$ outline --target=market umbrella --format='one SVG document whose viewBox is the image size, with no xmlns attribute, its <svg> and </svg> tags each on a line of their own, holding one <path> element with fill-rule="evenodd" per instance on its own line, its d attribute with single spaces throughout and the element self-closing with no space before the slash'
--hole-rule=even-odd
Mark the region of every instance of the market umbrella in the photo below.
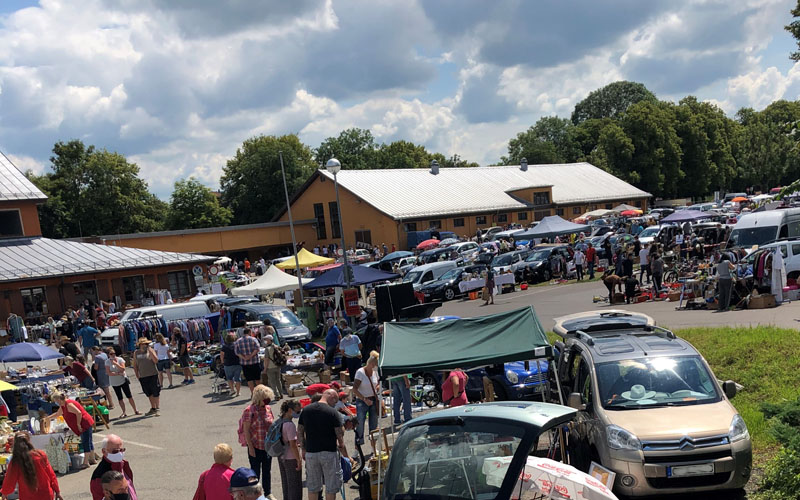
<svg viewBox="0 0 800 500">
<path fill-rule="evenodd" d="M 662 223 L 670 223 L 668 222 L 680 223 L 689 221 L 690 222 L 712 217 L 714 214 L 697 210 L 678 210 L 661 220 Z"/>
<path fill-rule="evenodd" d="M 426 250 L 435 247 L 440 243 L 438 239 L 429 239 L 422 242 L 417 245 L 417 249 Z"/>
<path fill-rule="evenodd" d="M 533 491 L 552 499 L 601 500 L 616 500 L 617 498 L 610 489 L 597 479 L 569 465 L 542 457 L 528 456 L 524 469 L 512 492 L 512 498 L 520 498 L 523 491 Z M 482 469 L 486 479 L 486 483 L 493 486 L 500 487 L 508 471 L 512 456 L 485 458 Z"/>
<path fill-rule="evenodd" d="M 396 260 L 414 255 L 413 252 L 407 251 L 396 251 L 388 254 L 381 259 L 380 262 Z"/>
<path fill-rule="evenodd" d="M 0 392 L 10 390 L 15 390 L 19 389 L 19 387 L 2 380 L 0 380 Z"/>
<path fill-rule="evenodd" d="M 625 210 L 620 213 L 620 215 L 625 216 L 629 216 L 629 217 L 641 215 L 643 211 L 639 210 Z"/>
<path fill-rule="evenodd" d="M 454 238 L 447 238 L 445 239 L 440 241 L 439 244 L 440 247 L 444 247 L 458 243 L 458 239 Z"/>
<path fill-rule="evenodd" d="M 334 263 L 334 259 L 314 254 L 303 248 L 297 252 L 297 259 L 300 268 L 306 268 L 317 267 L 322 265 Z M 296 269 L 296 265 L 294 256 L 274 265 L 280 269 Z"/>
<path fill-rule="evenodd" d="M 748 201 L 748 198 L 740 196 L 736 197 L 735 197 L 730 201 L 735 202 L 739 202 Z"/>
<path fill-rule="evenodd" d="M 21 362 L 38 361 L 62 358 L 64 355 L 53 349 L 37 343 L 24 342 L 10 345 L 0 349 L 0 361 L 5 362 Z"/>
<path fill-rule="evenodd" d="M 398 274 L 387 272 L 362 265 L 347 265 L 352 274 L 350 281 L 350 286 L 358 286 L 371 283 L 393 280 L 399 278 Z M 314 289 L 340 287 L 347 287 L 347 281 L 344 272 L 344 266 L 340 266 L 325 272 L 309 283 L 304 285 L 303 289 Z"/>
</svg>

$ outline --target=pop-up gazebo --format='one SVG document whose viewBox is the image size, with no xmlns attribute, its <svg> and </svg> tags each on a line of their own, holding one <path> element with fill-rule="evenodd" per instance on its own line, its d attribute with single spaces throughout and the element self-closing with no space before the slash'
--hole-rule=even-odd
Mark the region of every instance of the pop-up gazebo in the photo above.
<svg viewBox="0 0 800 500">
<path fill-rule="evenodd" d="M 576 224 L 566 220 L 558 216 L 549 216 L 543 218 L 535 227 L 526 231 L 514 234 L 513 237 L 516 240 L 531 240 L 545 238 L 552 238 L 564 235 L 581 232 L 589 232 L 591 228 L 587 225 L 583 224 Z"/>
<path fill-rule="evenodd" d="M 265 273 L 253 282 L 244 286 L 233 288 L 231 293 L 238 296 L 245 295 L 263 295 L 273 293 L 283 292 L 298 289 L 299 285 L 297 277 L 288 274 L 279 269 L 276 265 L 269 267 Z M 311 282 L 311 279 L 302 279 L 303 284 Z"/>
</svg>

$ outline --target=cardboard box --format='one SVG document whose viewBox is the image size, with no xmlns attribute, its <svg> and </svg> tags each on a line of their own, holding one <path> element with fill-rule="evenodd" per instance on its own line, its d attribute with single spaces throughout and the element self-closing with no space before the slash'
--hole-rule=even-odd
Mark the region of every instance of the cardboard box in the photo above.
<svg viewBox="0 0 800 500">
<path fill-rule="evenodd" d="M 345 371 L 341 371 L 339 375 L 339 379 L 342 385 L 348 385 L 351 383 L 349 373 Z"/>
<path fill-rule="evenodd" d="M 300 383 L 303 381 L 303 376 L 300 374 L 284 374 L 284 378 L 287 385 L 290 385 Z"/>
<path fill-rule="evenodd" d="M 748 305 L 748 309 L 760 309 L 774 307 L 776 306 L 776 304 L 774 296 L 769 294 L 763 294 L 765 295 L 754 296 L 756 297 L 751 296 Z"/>
<path fill-rule="evenodd" d="M 320 383 L 326 384 L 330 384 L 331 380 L 331 372 L 328 370 L 323 371 L 319 372 L 319 375 Z"/>
<path fill-rule="evenodd" d="M 301 389 L 291 389 L 291 396 L 294 397 L 303 397 L 307 396 L 307 394 L 305 388 Z"/>
<path fill-rule="evenodd" d="M 670 292 L 667 297 L 670 302 L 679 302 L 680 300 L 681 295 L 680 291 L 676 291 L 678 292 Z"/>
</svg>

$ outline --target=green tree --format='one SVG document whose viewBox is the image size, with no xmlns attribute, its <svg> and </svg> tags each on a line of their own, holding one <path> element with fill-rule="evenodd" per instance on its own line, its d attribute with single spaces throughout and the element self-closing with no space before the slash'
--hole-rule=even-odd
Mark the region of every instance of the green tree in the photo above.
<svg viewBox="0 0 800 500">
<path fill-rule="evenodd" d="M 53 171 L 41 176 L 30 176 L 31 180 L 51 198 L 41 207 L 43 235 L 51 237 L 70 237 L 162 230 L 166 211 L 166 204 L 149 192 L 147 183 L 139 177 L 139 167 L 120 154 L 103 150 L 96 150 L 94 146 L 87 147 L 78 139 L 66 143 L 60 142 L 54 146 L 51 164 Z"/>
<path fill-rule="evenodd" d="M 587 161 L 633 184 L 639 184 L 640 178 L 638 172 L 631 171 L 628 167 L 631 162 L 635 148 L 632 142 L 620 125 L 614 122 L 609 122 L 600 130 L 595 149 L 590 154 Z"/>
<path fill-rule="evenodd" d="M 174 230 L 204 228 L 209 227 L 224 226 L 230 223 L 232 216 L 230 209 L 220 206 L 219 201 L 212 191 L 194 178 L 185 179 L 175 182 L 170 201 L 169 213 L 167 219 L 167 227 Z"/>
<path fill-rule="evenodd" d="M 577 103 L 571 117 L 572 121 L 576 126 L 587 119 L 618 118 L 632 105 L 642 101 L 648 101 L 653 102 L 657 101 L 656 96 L 640 83 L 625 81 L 616 81 L 592 92 L 584 99 Z"/>
<path fill-rule="evenodd" d="M 296 134 L 280 136 L 259 136 L 247 139 L 237 151 L 234 157 L 227 161 L 220 181 L 222 194 L 222 205 L 232 210 L 234 224 L 246 224 L 270 221 L 285 205 L 285 199 L 279 152 L 283 152 L 287 184 L 290 194 L 296 192 L 315 170 L 315 165 L 311 149 L 300 141 Z M 344 169 L 350 167 L 343 162 Z"/>
<path fill-rule="evenodd" d="M 539 164 L 572 162 L 576 160 L 580 153 L 579 147 L 575 140 L 575 127 L 569 120 L 551 116 L 541 118 L 532 126 L 509 141 L 507 157 L 503 157 L 502 162 L 506 164 L 518 164 L 522 158 L 526 158 L 529 164 Z"/>
<path fill-rule="evenodd" d="M 793 17 L 793 21 L 789 25 L 785 26 L 785 30 L 791 33 L 792 36 L 800 48 L 800 0 L 798 0 L 794 8 L 790 11 Z M 794 61 L 800 61 L 800 51 L 795 51 L 790 54 L 790 59 Z"/>
<path fill-rule="evenodd" d="M 459 154 L 455 154 L 450 157 L 446 157 L 440 153 L 434 153 L 430 155 L 430 161 L 436 160 L 442 168 L 469 167 L 477 167 L 480 165 L 475 162 L 470 162 L 461 158 Z"/>
<path fill-rule="evenodd" d="M 391 169 L 402 168 L 427 168 L 431 161 L 431 156 L 424 146 L 414 144 L 412 142 L 400 140 L 387 144 L 382 144 L 375 153 L 375 164 L 369 168 Z"/>
<path fill-rule="evenodd" d="M 630 179 L 638 178 L 637 186 L 657 196 L 671 198 L 677 195 L 683 176 L 681 169 L 681 155 L 680 140 L 675 130 L 676 119 L 673 105 L 663 102 L 645 100 L 629 106 L 622 119 L 622 127 L 633 144 L 634 149 L 629 166 L 625 168 L 626 177 Z"/>
<path fill-rule="evenodd" d="M 355 128 L 351 128 L 341 132 L 337 137 L 330 137 L 324 140 L 316 150 L 314 157 L 317 165 L 324 165 L 331 158 L 337 158 L 345 169 L 356 170 L 379 168 L 376 164 L 378 147 L 370 130 Z"/>
</svg>

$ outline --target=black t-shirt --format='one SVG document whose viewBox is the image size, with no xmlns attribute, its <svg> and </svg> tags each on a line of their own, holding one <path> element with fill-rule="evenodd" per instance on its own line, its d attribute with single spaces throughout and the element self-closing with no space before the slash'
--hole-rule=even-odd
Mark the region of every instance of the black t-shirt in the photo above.
<svg viewBox="0 0 800 500">
<path fill-rule="evenodd" d="M 326 403 L 316 402 L 305 407 L 302 411 L 299 418 L 298 423 L 304 427 L 305 433 L 305 451 L 313 453 L 326 451 L 337 452 L 336 428 L 342 425 L 338 412 Z"/>
<path fill-rule="evenodd" d="M 187 343 L 185 339 L 183 337 L 181 337 L 177 339 L 178 354 L 180 356 L 188 355 Z"/>
<path fill-rule="evenodd" d="M 224 360 L 223 362 L 224 366 L 235 366 L 240 364 L 240 361 L 238 357 L 235 352 L 233 344 L 224 344 L 221 350 L 224 354 Z"/>
<path fill-rule="evenodd" d="M 74 342 L 66 342 L 68 343 L 64 344 L 64 348 L 70 356 L 74 359 L 80 354 L 80 352 L 77 346 Z"/>
</svg>

